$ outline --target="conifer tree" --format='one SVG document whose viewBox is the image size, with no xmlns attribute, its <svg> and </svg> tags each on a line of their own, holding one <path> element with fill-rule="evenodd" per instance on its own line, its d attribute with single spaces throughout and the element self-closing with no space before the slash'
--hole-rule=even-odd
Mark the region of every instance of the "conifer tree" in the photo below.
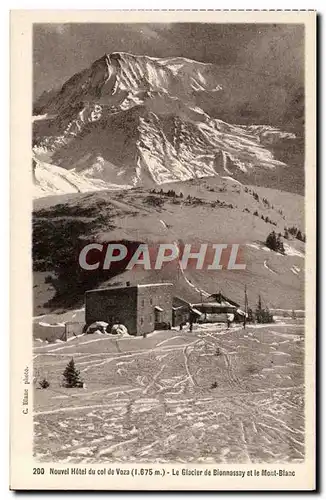
<svg viewBox="0 0 326 500">
<path fill-rule="evenodd" d="M 273 231 L 267 236 L 266 241 L 266 246 L 272 250 L 275 251 L 277 251 L 277 240 L 276 236 L 275 231 Z"/>
<path fill-rule="evenodd" d="M 278 251 L 283 254 L 285 253 L 285 251 L 283 243 L 281 239 L 281 233 L 278 234 L 277 243 L 277 251 Z"/>
<path fill-rule="evenodd" d="M 83 387 L 83 383 L 80 377 L 80 372 L 77 368 L 76 370 L 74 359 L 72 358 L 69 362 L 65 369 L 63 373 L 65 387 L 71 388 L 76 387 Z"/>
</svg>

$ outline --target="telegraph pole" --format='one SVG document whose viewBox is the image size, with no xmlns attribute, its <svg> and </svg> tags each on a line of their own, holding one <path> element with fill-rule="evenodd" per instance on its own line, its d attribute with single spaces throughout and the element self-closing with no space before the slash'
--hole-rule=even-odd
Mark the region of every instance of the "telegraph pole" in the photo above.
<svg viewBox="0 0 326 500">
<path fill-rule="evenodd" d="M 244 330 L 246 328 L 246 324 L 247 314 L 248 306 L 247 293 L 246 284 L 244 289 L 245 297 L 245 309 L 244 313 L 245 311 L 244 317 L 243 326 Z"/>
</svg>

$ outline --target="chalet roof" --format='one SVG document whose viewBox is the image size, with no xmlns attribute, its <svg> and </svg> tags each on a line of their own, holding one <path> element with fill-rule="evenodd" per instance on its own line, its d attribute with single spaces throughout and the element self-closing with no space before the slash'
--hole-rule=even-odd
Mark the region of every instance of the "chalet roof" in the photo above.
<svg viewBox="0 0 326 500">
<path fill-rule="evenodd" d="M 236 307 L 240 307 L 240 305 L 231 299 L 219 292 L 220 293 L 212 294 L 206 299 L 206 300 L 210 302 L 212 301 L 212 298 L 216 303 L 220 303 L 222 305 L 226 305 L 224 306 L 231 305 Z M 206 301 L 203 302 L 206 303 Z"/>
<path fill-rule="evenodd" d="M 220 303 L 218 302 L 202 302 L 194 304 L 191 305 L 198 308 L 203 307 L 210 307 L 218 309 L 220 308 L 224 308 L 226 307 L 235 309 L 238 307 L 228 302 L 224 302 L 224 301 Z"/>
<path fill-rule="evenodd" d="M 178 302 L 178 301 L 182 303 L 185 306 L 191 306 L 191 303 L 188 301 L 184 299 L 179 296 L 174 295 L 173 300 L 174 302 Z"/>
<path fill-rule="evenodd" d="M 197 309 L 192 307 L 191 310 L 191 312 L 197 314 L 195 315 L 201 316 L 202 314 L 202 312 Z"/>
</svg>

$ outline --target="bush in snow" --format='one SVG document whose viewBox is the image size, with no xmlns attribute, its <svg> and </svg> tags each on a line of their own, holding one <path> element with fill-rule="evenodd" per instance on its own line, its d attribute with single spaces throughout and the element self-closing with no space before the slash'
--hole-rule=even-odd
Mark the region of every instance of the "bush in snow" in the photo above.
<svg viewBox="0 0 326 500">
<path fill-rule="evenodd" d="M 47 389 L 50 385 L 50 383 L 46 380 L 48 379 L 44 378 L 39 382 L 40 387 L 43 389 Z"/>
</svg>

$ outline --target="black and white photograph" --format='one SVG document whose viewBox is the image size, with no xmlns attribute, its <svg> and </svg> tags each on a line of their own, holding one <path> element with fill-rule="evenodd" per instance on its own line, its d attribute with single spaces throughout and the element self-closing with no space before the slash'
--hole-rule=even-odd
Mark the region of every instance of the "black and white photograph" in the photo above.
<svg viewBox="0 0 326 500">
<path fill-rule="evenodd" d="M 211 21 L 137 22 L 97 22 L 34 22 L 31 27 L 32 72 L 30 168 L 31 196 L 30 237 L 32 325 L 30 362 L 20 368 L 25 389 L 19 404 L 32 420 L 32 457 L 35 473 L 63 481 L 66 474 L 76 483 L 101 463 L 103 475 L 126 476 L 152 476 L 158 484 L 171 475 L 203 481 L 206 474 L 218 490 L 220 481 L 246 481 L 251 474 L 275 482 L 275 490 L 287 480 L 300 481 L 295 467 L 313 465 L 311 444 L 307 445 L 307 406 L 308 386 L 313 389 L 313 380 L 307 382 L 306 363 L 313 369 L 313 338 L 314 312 L 310 306 L 314 296 L 314 230 L 307 223 L 308 211 L 307 184 L 315 182 L 314 143 L 307 140 L 307 109 L 312 109 L 313 97 L 307 97 L 307 27 L 300 13 L 288 22 L 219 22 L 217 15 Z M 306 296 L 309 277 L 312 293 Z"/>
</svg>

